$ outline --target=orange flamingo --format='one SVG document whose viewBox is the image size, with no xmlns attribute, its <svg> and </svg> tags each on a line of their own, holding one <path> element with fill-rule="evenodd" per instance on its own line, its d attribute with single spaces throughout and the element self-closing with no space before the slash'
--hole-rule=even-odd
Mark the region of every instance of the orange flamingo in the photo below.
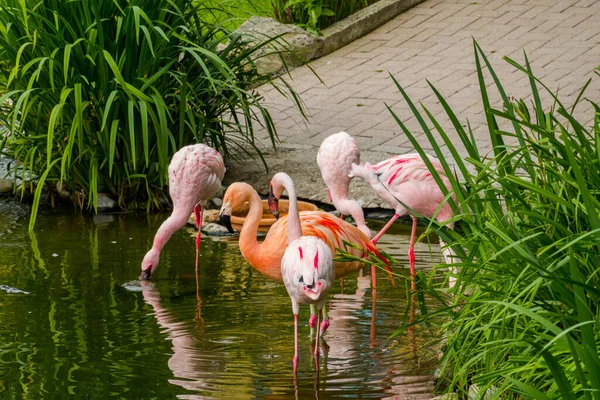
<svg viewBox="0 0 600 400">
<path fill-rule="evenodd" d="M 245 203 L 249 203 L 249 210 L 240 232 L 239 241 L 240 250 L 247 262 L 269 279 L 282 282 L 281 261 L 287 245 L 287 234 L 288 216 L 283 216 L 271 226 L 263 242 L 259 244 L 256 236 L 263 209 L 261 200 L 257 192 L 248 184 L 241 182 L 236 182 L 229 186 L 224 196 L 220 214 L 222 223 L 232 230 L 229 219 L 232 211 L 243 207 Z M 358 245 L 359 249 L 349 247 L 346 251 L 359 258 L 366 258 L 369 252 L 374 254 L 387 264 L 388 262 L 379 252 L 366 235 L 353 225 L 328 213 L 320 211 L 303 211 L 299 213 L 303 236 L 314 236 L 324 241 L 334 253 L 337 248 L 344 248 L 344 241 Z M 363 263 L 358 261 L 347 262 L 335 261 L 334 265 L 336 278 L 340 278 L 360 269 Z M 375 266 L 371 266 L 373 289 L 376 285 Z"/>
</svg>

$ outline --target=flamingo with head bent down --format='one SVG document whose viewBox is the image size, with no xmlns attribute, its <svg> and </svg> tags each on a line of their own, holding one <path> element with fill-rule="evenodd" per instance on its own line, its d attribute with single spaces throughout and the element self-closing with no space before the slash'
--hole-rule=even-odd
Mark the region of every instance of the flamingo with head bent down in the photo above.
<svg viewBox="0 0 600 400">
<path fill-rule="evenodd" d="M 317 163 L 321 172 L 322 178 L 328 188 L 330 200 L 341 215 L 351 215 L 355 221 L 358 227 L 367 237 L 371 238 L 372 234 L 365 222 L 364 214 L 362 208 L 356 200 L 349 200 L 348 195 L 349 185 L 352 178 L 349 176 L 352 164 L 360 164 L 360 151 L 354 138 L 345 132 L 340 132 L 329 136 L 322 142 L 317 155 Z"/>
<path fill-rule="evenodd" d="M 284 173 L 277 173 L 271 181 L 272 194 L 269 198 L 269 203 L 276 211 L 276 202 L 284 188 L 288 193 L 289 199 L 289 207 L 287 229 L 287 245 L 281 263 L 281 271 L 283 280 L 291 300 L 294 318 L 294 337 L 295 341 L 294 348 L 293 368 L 295 373 L 297 369 L 298 359 L 298 320 L 299 304 L 310 304 L 311 308 L 316 305 L 319 310 L 319 318 L 324 305 L 327 294 L 333 283 L 335 272 L 333 265 L 333 253 L 327 244 L 322 240 L 313 236 L 302 236 L 300 219 L 294 185 L 290 177 Z M 318 367 L 318 344 L 320 336 L 320 326 L 318 317 L 316 322 L 317 330 L 314 356 Z"/>
<path fill-rule="evenodd" d="M 173 212 L 161 225 L 155 235 L 152 247 L 143 258 L 141 266 L 142 271 L 140 279 L 149 279 L 158 266 L 161 250 L 174 232 L 178 230 L 186 224 L 192 212 L 194 212 L 198 233 L 196 241 L 196 274 L 198 270 L 198 255 L 201 238 L 200 229 L 202 222 L 203 209 L 207 201 L 220 189 L 225 170 L 223 159 L 217 151 L 208 146 L 201 144 L 196 144 L 183 147 L 174 154 L 168 169 L 169 183 L 169 193 L 173 203 Z"/>
</svg>

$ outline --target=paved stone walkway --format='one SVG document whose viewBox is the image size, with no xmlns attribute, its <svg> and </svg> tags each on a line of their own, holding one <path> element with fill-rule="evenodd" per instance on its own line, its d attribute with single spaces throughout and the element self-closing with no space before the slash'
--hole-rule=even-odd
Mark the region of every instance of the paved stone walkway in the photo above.
<svg viewBox="0 0 600 400">
<path fill-rule="evenodd" d="M 355 136 L 361 148 L 362 160 L 372 162 L 381 160 L 392 154 L 402 154 L 415 151 L 386 108 L 387 103 L 419 139 L 420 143 L 427 149 L 431 147 L 391 79 L 390 73 L 400 82 L 414 102 L 422 102 L 440 121 L 444 129 L 458 144 L 458 138 L 428 84 L 427 79 L 440 91 L 465 126 L 467 119 L 473 128 L 480 150 L 490 146 L 479 90 L 473 52 L 473 38 L 483 48 L 509 95 L 530 100 L 528 77 L 502 59 L 505 55 L 523 64 L 523 50 L 527 53 L 535 74 L 567 104 L 572 104 L 579 91 L 600 64 L 600 0 L 426 0 L 366 36 L 331 54 L 309 63 L 324 83 L 316 77 L 307 65 L 291 71 L 291 84 L 305 101 L 310 118 L 305 122 L 291 100 L 268 87 L 261 88 L 269 105 L 282 142 L 281 151 L 266 156 L 272 171 L 264 173 L 262 166 L 246 164 L 234 171 L 235 180 L 245 180 L 264 192 L 273 173 L 282 170 L 291 174 L 302 197 L 323 202 L 329 201 L 316 164 L 316 152 L 322 140 L 328 135 L 343 130 Z M 371 189 L 353 180 L 352 195 L 366 207 L 375 207 L 383 205 Z M 589 98 L 600 103 L 600 77 L 596 77 L 586 92 Z M 577 108 L 584 121 L 593 121 L 591 106 L 584 102 Z M 499 97 L 495 91 L 496 105 L 500 105 Z"/>
<path fill-rule="evenodd" d="M 399 154 L 413 151 L 412 147 L 386 108 L 387 103 L 411 129 L 413 133 L 422 132 L 388 74 L 396 78 L 415 102 L 421 102 L 444 122 L 443 111 L 427 84 L 427 79 L 440 91 L 463 122 L 469 121 L 481 146 L 489 145 L 478 85 L 473 52 L 473 37 L 486 53 L 509 94 L 517 98 L 529 98 L 528 78 L 503 60 L 504 55 L 523 63 L 525 50 L 535 73 L 551 90 L 558 90 L 562 99 L 571 104 L 586 81 L 600 64 L 600 0 L 585 0 L 426 0 L 368 35 L 329 55 L 310 63 L 324 84 L 305 66 L 292 71 L 292 86 L 301 94 L 311 118 L 305 122 L 292 103 L 273 90 L 263 91 L 271 106 L 280 137 L 284 145 L 318 147 L 323 138 L 342 129 L 356 136 L 361 149 Z M 587 96 L 600 102 L 600 77 L 587 89 Z M 585 120 L 593 120 L 588 104 L 582 104 L 581 112 L 585 113 Z M 453 134 L 452 125 L 445 123 L 444 128 Z M 426 138 L 421 134 L 420 142 L 428 148 Z"/>
</svg>

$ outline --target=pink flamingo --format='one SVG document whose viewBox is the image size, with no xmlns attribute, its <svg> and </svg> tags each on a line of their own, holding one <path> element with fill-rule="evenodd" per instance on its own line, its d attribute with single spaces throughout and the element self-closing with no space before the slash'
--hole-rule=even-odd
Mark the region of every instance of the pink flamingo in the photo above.
<svg viewBox="0 0 600 400">
<path fill-rule="evenodd" d="M 297 197 L 295 191 L 295 187 L 291 178 L 286 173 L 277 173 L 272 179 L 270 183 L 270 193 L 268 199 L 268 203 L 271 213 L 279 218 L 278 202 L 284 190 L 287 190 L 289 199 L 289 210 L 298 210 Z M 327 310 L 324 306 L 318 309 L 318 313 L 315 304 L 310 304 L 310 312 L 309 325 L 312 330 L 318 323 L 318 320 L 321 316 L 321 312 L 323 312 L 323 320 L 319 328 L 322 335 L 329 327 L 329 319 L 327 314 Z M 288 221 L 288 235 L 289 233 L 289 224 L 295 224 L 296 222 L 294 215 L 290 215 Z M 298 229 L 300 229 L 300 218 L 298 214 Z M 333 247 L 330 251 L 336 251 Z"/>
<path fill-rule="evenodd" d="M 168 169 L 169 183 L 169 193 L 173 202 L 173 212 L 161 225 L 155 235 L 152 247 L 143 258 L 141 267 L 142 271 L 140 278 L 145 280 L 149 278 L 158 266 L 160 254 L 162 249 L 173 233 L 185 225 L 193 210 L 198 231 L 196 242 L 196 276 L 198 272 L 198 255 L 201 238 L 200 230 L 202 222 L 203 209 L 207 201 L 220 189 L 225 170 L 223 160 L 220 154 L 211 147 L 201 144 L 196 144 L 183 147 L 174 154 Z"/>
<path fill-rule="evenodd" d="M 350 177 L 360 177 L 373 187 L 379 196 L 395 210 L 395 214 L 372 240 L 375 245 L 379 239 L 398 217 L 409 214 L 405 206 L 428 218 L 435 218 L 442 223 L 452 218 L 454 214 L 448 202 L 444 202 L 445 196 L 429 171 L 425 163 L 419 154 L 414 153 L 392 157 L 372 166 L 368 163 L 360 165 L 352 164 Z M 413 221 L 408 255 L 409 259 L 413 291 L 415 288 L 415 264 L 414 246 L 417 223 L 417 218 L 411 215 Z M 429 156 L 428 159 L 439 174 L 448 191 L 452 191 L 451 185 L 440 162 L 436 158 Z M 451 222 L 446 225 L 452 229 L 455 223 Z M 452 195 L 454 202 L 457 196 Z M 446 251 L 444 256 L 448 262 Z"/>
<path fill-rule="evenodd" d="M 291 300 L 294 318 L 294 337 L 295 341 L 294 348 L 293 369 L 296 374 L 298 361 L 298 320 L 299 304 L 317 305 L 319 311 L 316 323 L 317 331 L 314 355 L 318 365 L 318 344 L 321 333 L 319 320 L 328 292 L 332 285 L 335 274 L 332 251 L 324 241 L 314 236 L 302 236 L 300 217 L 297 206 L 297 201 L 294 184 L 290 177 L 284 173 L 277 173 L 271 181 L 272 194 L 278 199 L 285 188 L 288 193 L 289 199 L 289 206 L 287 228 L 287 240 L 288 244 L 281 261 L 281 271 L 283 280 Z M 270 203 L 276 207 L 270 197 Z"/>
<path fill-rule="evenodd" d="M 358 227 L 367 237 L 371 238 L 372 234 L 365 222 L 363 210 L 357 201 L 348 199 L 348 191 L 350 182 L 352 178 L 349 176 L 352 164 L 360 164 L 360 151 L 354 138 L 345 132 L 340 132 L 329 136 L 322 142 L 317 155 L 317 163 L 321 172 L 322 178 L 328 188 L 329 197 L 335 208 L 340 212 L 342 220 L 344 215 L 351 215 L 354 219 Z"/>
</svg>

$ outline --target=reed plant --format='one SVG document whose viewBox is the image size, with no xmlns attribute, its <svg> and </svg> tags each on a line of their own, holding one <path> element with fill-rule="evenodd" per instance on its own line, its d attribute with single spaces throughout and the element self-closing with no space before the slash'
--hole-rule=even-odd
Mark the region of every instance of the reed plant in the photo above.
<svg viewBox="0 0 600 400">
<path fill-rule="evenodd" d="M 61 183 L 82 207 L 95 208 L 99 192 L 114 196 L 124 210 L 142 205 L 148 209 L 164 205 L 168 162 L 171 155 L 181 147 L 190 143 L 203 142 L 215 148 L 228 159 L 239 150 L 262 156 L 254 135 L 257 124 L 264 125 L 274 147 L 278 137 L 269 112 L 255 87 L 270 81 L 258 72 L 254 63 L 258 49 L 269 43 L 251 44 L 220 25 L 219 9 L 183 0 L 103 0 L 69 1 L 0 0 L 0 65 L 8 64 L 9 68 L 0 72 L 6 78 L 6 86 L 0 96 L 0 122 L 10 128 L 10 135 L 3 138 L 0 149 L 18 162 L 20 173 L 38 177 L 30 229 L 34 222 L 44 182 Z M 283 92 L 291 95 L 300 107 L 299 100 L 282 78 L 270 82 Z"/>
<path fill-rule="evenodd" d="M 395 84 L 425 133 L 446 171 L 459 204 L 453 204 L 458 228 L 451 230 L 429 219 L 427 232 L 436 231 L 456 255 L 452 266 L 441 264 L 428 276 L 422 272 L 417 275 L 419 299 L 433 298 L 442 302 L 440 307 L 422 305 L 416 323 L 437 323 L 442 316 L 445 348 L 441 363 L 441 389 L 467 397 L 469 389 L 480 398 L 600 399 L 600 166 L 600 105 L 585 97 L 587 82 L 572 105 L 566 106 L 553 91 L 536 78 L 525 55 L 522 63 L 506 58 L 508 62 L 528 77 L 532 99 L 531 104 L 509 96 L 481 48 L 474 42 L 475 62 L 491 150 L 479 148 L 468 122 L 465 128 L 440 92 L 429 84 L 461 141 L 457 144 L 426 106 L 417 107 L 394 78 Z M 574 113 L 583 101 L 591 106 L 590 127 L 577 119 Z M 426 154 L 413 134 L 390 108 L 400 127 L 420 154 Z M 452 290 L 439 280 L 439 271 L 458 279 Z M 411 324 L 409 318 L 396 334 L 402 334 Z M 550 103 L 543 103 L 543 92 L 547 93 Z M 429 166 L 432 175 L 439 179 L 439 173 Z M 500 99 L 500 106 L 493 107 L 495 97 Z M 462 158 L 459 145 L 468 155 Z M 440 151 L 445 145 L 448 155 Z"/>
</svg>

